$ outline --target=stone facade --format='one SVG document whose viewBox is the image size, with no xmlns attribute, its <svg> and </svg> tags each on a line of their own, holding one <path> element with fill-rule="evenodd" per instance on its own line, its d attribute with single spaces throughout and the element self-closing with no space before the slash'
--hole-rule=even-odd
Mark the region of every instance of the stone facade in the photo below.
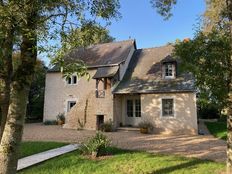
<svg viewBox="0 0 232 174">
<path fill-rule="evenodd" d="M 165 93 L 161 94 L 152 94 L 130 95 L 116 95 L 114 104 L 115 108 L 114 112 L 116 119 L 117 125 L 127 125 L 129 124 L 133 126 L 137 126 L 139 122 L 145 120 L 151 122 L 154 126 L 154 133 L 165 134 L 197 134 L 198 130 L 197 119 L 196 97 L 195 93 Z M 139 118 L 132 117 L 131 120 L 128 120 L 126 108 L 126 99 L 132 99 L 141 98 L 141 117 Z M 174 98 L 174 117 L 162 117 L 161 113 L 162 109 L 161 102 L 162 98 Z"/>
<path fill-rule="evenodd" d="M 97 64 L 89 67 L 88 71 L 91 77 L 89 81 L 84 77 L 78 79 L 76 84 L 68 84 L 59 71 L 55 70 L 49 72 L 46 76 L 45 101 L 44 104 L 44 120 L 55 120 L 58 113 L 65 113 L 66 121 L 64 128 L 75 129 L 88 129 L 95 130 L 99 128 L 100 122 L 113 121 L 115 128 L 122 126 L 137 126 L 142 121 L 146 120 L 153 124 L 155 133 L 174 134 L 184 133 L 185 134 L 197 134 L 197 129 L 196 96 L 194 90 L 194 81 L 191 76 L 182 76 L 178 74 L 174 79 L 163 79 L 161 70 L 162 60 L 170 56 L 172 49 L 170 45 L 162 47 L 142 50 L 137 50 L 134 40 L 132 46 L 125 50 L 120 55 L 120 50 L 121 46 L 117 46 L 118 51 L 118 57 L 114 57 L 116 50 L 111 51 L 113 56 L 106 56 L 102 52 L 103 64 Z M 161 113 L 162 111 L 162 98 L 172 98 L 174 106 L 173 109 L 174 113 L 174 117 L 163 117 Z M 139 101 L 140 104 L 141 116 L 137 116 L 127 117 L 127 100 Z M 70 110 L 67 104 L 71 102 L 77 102 Z M 96 97 L 96 91 L 104 93 L 103 97 Z M 88 61 L 93 63 L 96 57 L 87 58 Z M 124 60 L 113 64 L 109 64 L 116 60 Z M 101 57 L 98 57 L 97 61 L 101 62 Z M 114 69 L 116 72 L 106 71 Z M 102 50 L 107 50 L 107 46 Z M 174 67 L 173 71 L 177 70 Z"/>
<path fill-rule="evenodd" d="M 70 101 L 75 101 L 78 103 L 81 101 L 85 101 L 86 98 L 89 93 L 95 89 L 96 84 L 95 80 L 91 79 L 89 81 L 85 78 L 87 77 L 81 77 L 83 78 L 77 80 L 77 84 L 73 85 L 68 85 L 66 81 L 62 76 L 62 74 L 58 72 L 53 72 L 55 73 L 47 73 L 46 78 L 45 98 L 44 109 L 44 118 L 43 116 L 44 121 L 47 120 L 55 120 L 57 115 L 60 113 L 65 113 L 66 116 L 67 112 L 67 102 Z M 92 76 L 95 74 L 96 70 L 89 70 L 90 76 Z"/>
</svg>

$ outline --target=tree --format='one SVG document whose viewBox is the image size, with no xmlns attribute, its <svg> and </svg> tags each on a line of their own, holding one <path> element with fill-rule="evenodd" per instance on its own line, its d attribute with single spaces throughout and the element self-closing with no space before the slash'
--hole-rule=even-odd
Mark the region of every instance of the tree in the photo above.
<svg viewBox="0 0 232 174">
<path fill-rule="evenodd" d="M 105 43 L 114 41 L 114 39 L 113 37 L 109 35 L 109 31 L 105 28 L 98 24 L 93 21 L 85 21 L 80 27 L 72 30 L 66 35 L 63 41 L 63 44 L 68 44 L 70 49 L 71 48 L 86 47 L 94 44 Z"/>
<path fill-rule="evenodd" d="M 8 109 L 7 119 L 1 140 L 0 151 L 0 174 L 11 174 L 16 173 L 18 156 L 20 143 L 21 142 L 27 103 L 30 86 L 32 82 L 37 55 L 38 48 L 37 43 L 41 38 L 47 38 L 49 33 L 48 29 L 56 24 L 56 29 L 53 34 L 64 33 L 70 29 L 70 25 L 74 22 L 69 20 L 71 16 L 76 16 L 78 20 L 83 17 L 87 9 L 90 15 L 108 20 L 117 16 L 119 5 L 118 0 L 104 0 L 100 1 L 90 0 L 86 1 L 64 0 L 49 1 L 31 0 L 26 0 L 18 1 L 14 0 L 8 1 L 0 1 L 0 20 L 6 21 L 10 18 L 13 18 L 14 24 L 11 20 L 9 23 L 17 26 L 18 35 L 20 36 L 20 64 L 13 68 L 14 72 L 10 77 L 11 81 L 10 86 L 10 103 Z M 5 68 L 6 64 L 1 60 L 5 60 L 5 57 L 0 57 L 1 66 Z M 77 70 L 73 65 L 68 67 L 63 67 L 66 69 L 70 68 L 73 70 Z M 10 11 L 10 13 L 2 13 L 3 11 L 7 11 L 14 8 L 14 12 Z M 81 69 L 82 65 L 76 65 Z M 7 40 L 6 35 L 2 36 Z M 10 64 L 12 67 L 12 60 Z"/>
<path fill-rule="evenodd" d="M 231 52 L 232 50 L 232 0 L 206 0 L 207 5 L 207 9 L 204 15 L 205 15 L 205 20 L 204 29 L 206 32 L 206 37 L 208 32 L 210 32 L 215 29 L 221 31 L 222 32 L 228 33 L 230 47 L 229 52 L 230 52 L 230 56 L 232 56 Z M 228 86 L 228 91 L 227 99 L 226 101 L 228 106 L 227 123 L 227 133 L 228 137 L 227 144 L 227 172 L 228 174 L 232 173 L 232 82 L 232 72 L 230 68 L 229 71 L 227 79 L 229 83 Z M 158 13 L 165 17 L 165 19 L 167 19 L 172 15 L 171 12 L 171 7 L 177 3 L 177 0 L 151 0 L 151 2 L 155 8 L 157 8 Z M 216 67 L 215 69 L 213 64 L 210 68 L 215 74 L 220 73 Z M 228 64 L 232 65 L 232 57 L 230 57 L 229 62 Z M 216 47 L 220 52 L 221 47 Z M 211 58 L 215 60 L 213 56 Z"/>
<path fill-rule="evenodd" d="M 37 59 L 35 67 L 35 73 L 33 77 L 29 93 L 27 108 L 27 113 L 26 115 L 28 120 L 32 119 L 35 120 L 42 120 L 44 103 L 44 97 L 45 83 L 45 79 L 47 67 L 45 66 L 44 62 L 38 59 Z"/>
</svg>

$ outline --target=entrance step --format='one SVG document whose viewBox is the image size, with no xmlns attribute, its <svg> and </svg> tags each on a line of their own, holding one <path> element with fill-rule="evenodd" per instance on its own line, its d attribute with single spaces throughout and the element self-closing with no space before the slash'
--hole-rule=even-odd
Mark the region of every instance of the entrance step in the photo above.
<svg viewBox="0 0 232 174">
<path fill-rule="evenodd" d="M 120 131 L 140 131 L 140 129 L 136 127 L 118 127 L 117 130 Z"/>
</svg>

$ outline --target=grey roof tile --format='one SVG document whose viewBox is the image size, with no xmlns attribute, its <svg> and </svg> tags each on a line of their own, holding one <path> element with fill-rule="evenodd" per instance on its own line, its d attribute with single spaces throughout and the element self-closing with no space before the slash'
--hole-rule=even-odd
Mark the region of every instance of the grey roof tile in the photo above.
<svg viewBox="0 0 232 174">
<path fill-rule="evenodd" d="M 155 93 L 166 92 L 195 91 L 194 83 L 194 79 L 191 73 L 185 72 L 186 73 L 177 74 L 177 78 L 173 79 L 163 79 L 162 77 L 161 66 L 163 62 L 176 60 L 171 56 L 173 48 L 171 45 L 167 45 L 167 46 L 145 49 L 136 50 L 134 54 L 127 70 L 126 74 L 123 79 L 115 89 L 113 93 L 117 94 L 136 93 Z M 177 69 L 179 65 L 180 67 L 180 63 L 177 59 Z"/>
</svg>

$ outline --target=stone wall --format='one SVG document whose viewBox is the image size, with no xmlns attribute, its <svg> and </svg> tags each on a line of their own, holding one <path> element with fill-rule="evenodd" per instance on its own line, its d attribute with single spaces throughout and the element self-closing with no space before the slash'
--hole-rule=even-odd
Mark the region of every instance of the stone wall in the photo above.
<svg viewBox="0 0 232 174">
<path fill-rule="evenodd" d="M 131 121 L 131 125 L 137 126 L 138 122 L 141 121 L 146 120 L 150 122 L 154 125 L 155 129 L 154 128 L 154 133 L 163 134 L 198 134 L 197 116 L 196 97 L 195 93 L 167 93 L 165 94 L 140 94 L 141 102 L 141 116 L 140 120 L 137 118 L 128 118 L 131 119 L 136 119 Z M 117 105 L 115 102 L 115 115 L 117 118 L 117 126 L 120 122 L 127 125 L 126 102 L 127 98 L 135 98 L 139 96 L 127 95 L 117 95 Z M 174 98 L 174 117 L 162 117 L 161 112 L 162 105 L 161 104 L 162 98 Z M 121 109 L 122 113 L 120 117 L 120 112 L 116 111 Z M 121 105 L 119 104 L 121 100 Z"/>
<path fill-rule="evenodd" d="M 77 129 L 84 128 L 82 129 L 96 130 L 96 126 L 97 120 L 96 121 L 97 115 L 104 115 L 104 121 L 112 120 L 113 122 L 113 96 L 110 91 L 111 90 L 107 90 L 105 94 L 105 98 L 96 98 L 95 93 L 95 91 L 91 91 L 84 100 L 80 101 L 79 103 L 75 105 L 67 115 L 68 121 L 67 119 L 67 123 L 64 126 L 64 128 Z M 81 123 L 85 126 L 83 127 L 78 123 Z"/>
<path fill-rule="evenodd" d="M 76 103 L 80 102 L 85 100 L 88 94 L 96 88 L 96 81 L 93 79 L 87 80 L 85 76 L 79 79 L 76 85 L 69 85 L 67 84 L 65 79 L 63 78 L 61 73 L 56 72 L 54 73 L 47 73 L 46 78 L 45 96 L 44 107 L 44 121 L 47 120 L 55 120 L 57 115 L 60 113 L 65 113 L 66 116 L 67 112 L 67 102 L 70 101 L 76 101 Z M 95 74 L 96 70 L 90 70 L 89 72 L 91 77 Z"/>
</svg>

